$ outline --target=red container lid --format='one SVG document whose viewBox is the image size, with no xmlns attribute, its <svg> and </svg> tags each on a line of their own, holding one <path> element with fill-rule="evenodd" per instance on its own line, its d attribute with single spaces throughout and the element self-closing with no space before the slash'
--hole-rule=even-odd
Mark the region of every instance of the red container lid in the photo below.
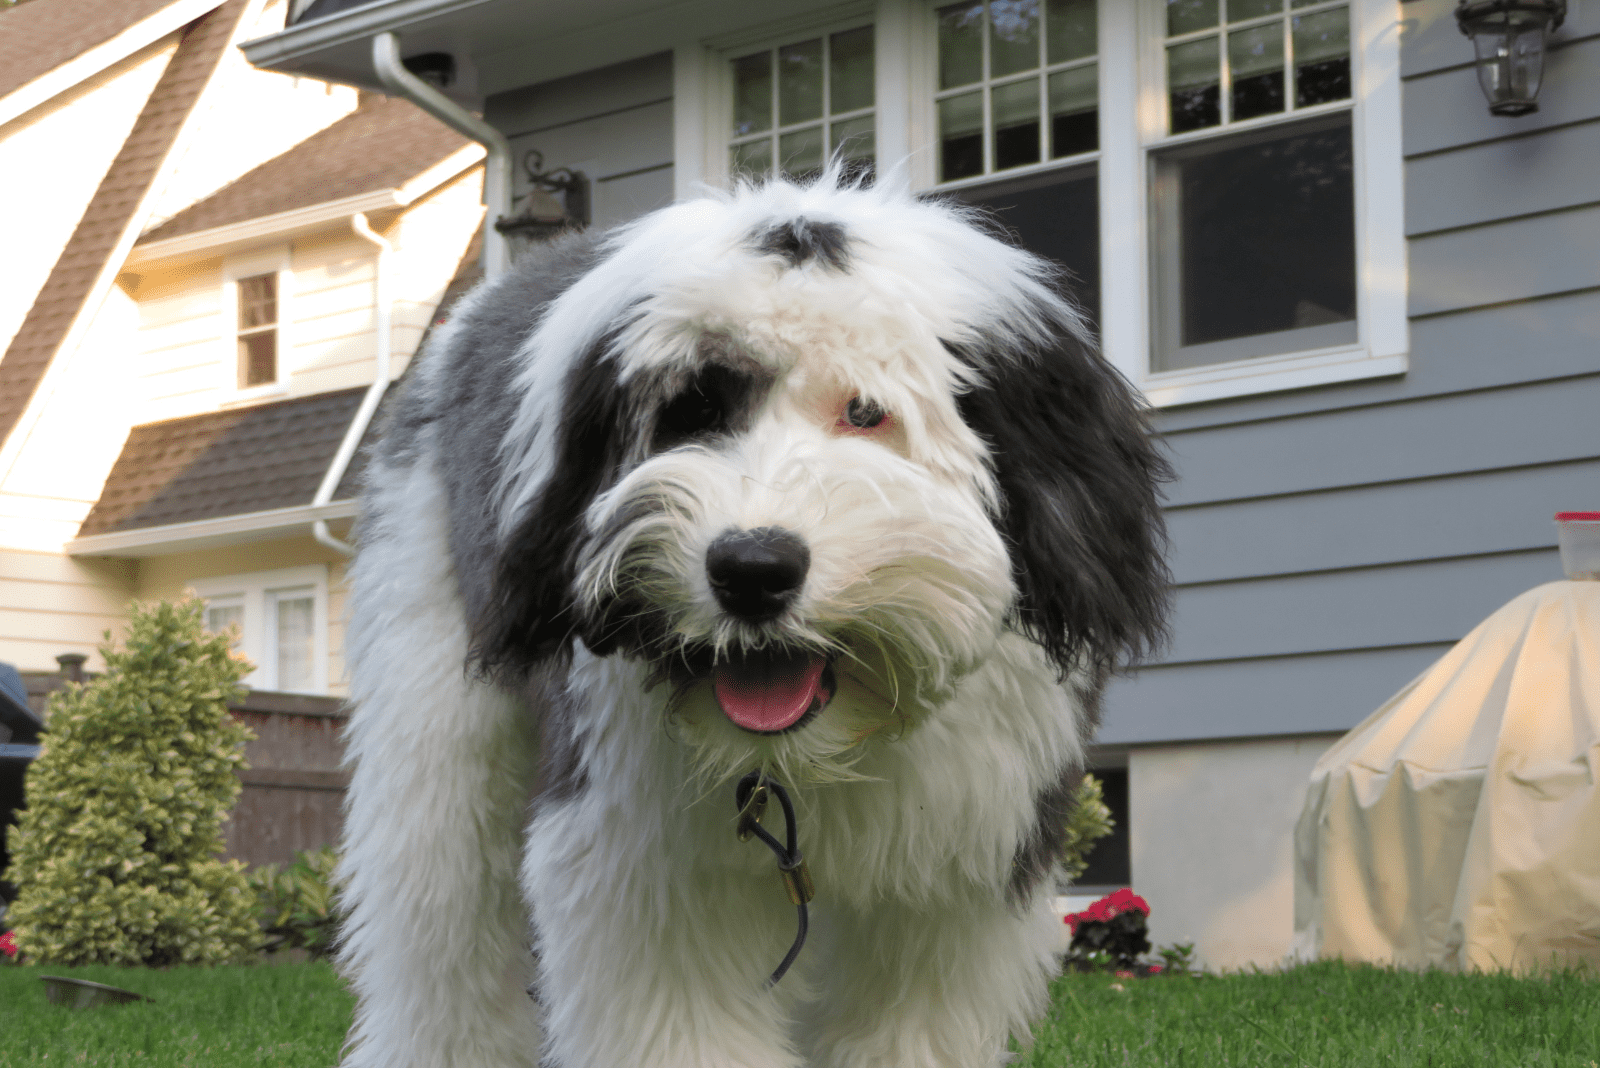
<svg viewBox="0 0 1600 1068">
<path fill-rule="evenodd" d="M 1584 512 L 1572 511 L 1570 512 L 1559 512 L 1555 514 L 1555 520 L 1559 522 L 1566 521 L 1600 522 L 1600 512 Z"/>
</svg>

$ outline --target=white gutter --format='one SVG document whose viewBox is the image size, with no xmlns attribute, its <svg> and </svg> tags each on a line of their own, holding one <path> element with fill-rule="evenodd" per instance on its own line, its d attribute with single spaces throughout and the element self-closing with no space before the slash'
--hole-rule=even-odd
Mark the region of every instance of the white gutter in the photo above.
<svg viewBox="0 0 1600 1068">
<path fill-rule="evenodd" d="M 392 244 L 371 228 L 364 214 L 358 213 L 350 217 L 353 232 L 377 247 L 375 271 L 376 331 L 376 366 L 374 380 L 364 396 L 311 502 L 312 509 L 329 504 L 366 431 L 391 378 L 392 348 L 392 302 L 389 295 L 389 258 L 393 251 Z M 312 524 L 313 537 L 320 543 L 352 558 L 356 551 L 353 546 L 331 534 L 326 519 L 318 518 Z"/>
<path fill-rule="evenodd" d="M 149 557 L 303 535 L 307 525 L 316 521 L 353 518 L 358 510 L 355 500 L 342 500 L 316 508 L 304 505 L 78 537 L 65 544 L 66 554 L 74 556 Z"/>
<path fill-rule="evenodd" d="M 375 34 L 372 40 L 372 54 L 375 71 L 386 88 L 415 104 L 447 125 L 484 145 L 486 149 L 484 199 L 487 209 L 484 225 L 484 269 L 486 277 L 492 278 L 504 273 L 511 263 L 506 239 L 495 227 L 495 221 L 510 215 L 512 179 L 511 151 L 508 140 L 501 132 L 448 98 L 443 93 L 406 70 L 400 58 L 398 37 L 392 31 Z"/>
</svg>

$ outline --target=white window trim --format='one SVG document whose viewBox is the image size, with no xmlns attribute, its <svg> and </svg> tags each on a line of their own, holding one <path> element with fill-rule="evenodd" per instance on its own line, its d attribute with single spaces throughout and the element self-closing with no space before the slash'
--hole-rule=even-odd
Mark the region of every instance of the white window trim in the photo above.
<svg viewBox="0 0 1600 1068">
<path fill-rule="evenodd" d="M 1154 0 L 1099 0 L 1100 152 L 941 185 L 952 190 L 1095 161 L 1100 175 L 1102 346 L 1106 356 L 1158 408 L 1404 374 L 1408 368 L 1409 337 L 1401 117 L 1400 0 L 1350 0 L 1356 204 L 1358 341 L 1352 346 L 1247 359 L 1169 372 L 1151 372 L 1152 314 L 1149 206 L 1150 152 L 1164 138 L 1163 26 Z M 937 65 L 937 28 L 931 12 L 950 0 L 876 0 L 878 146 L 879 180 L 902 181 L 917 193 L 936 187 L 937 116 L 932 97 Z M 681 200 L 727 184 L 726 136 L 732 104 L 727 61 L 733 48 L 756 47 L 866 13 L 870 5 L 853 4 L 733 36 L 682 46 L 675 51 L 676 197 Z M 1292 122 L 1304 113 L 1291 113 L 1282 119 L 1252 120 L 1249 125 Z"/>
<path fill-rule="evenodd" d="M 288 395 L 288 357 L 292 349 L 291 331 L 293 292 L 290 246 L 284 245 L 265 250 L 259 250 L 228 256 L 224 261 L 222 275 L 223 366 L 222 393 L 225 403 L 250 403 Z M 239 381 L 237 345 L 238 327 L 238 279 L 269 273 L 275 274 L 277 279 L 277 381 L 253 387 L 240 387 Z"/>
<path fill-rule="evenodd" d="M 247 686 L 271 691 L 278 689 L 275 666 L 266 655 L 269 637 L 267 623 L 267 596 L 270 591 L 310 586 L 313 591 L 313 627 L 314 635 L 312 694 L 327 694 L 329 686 L 329 643 L 328 570 L 325 564 L 289 568 L 193 579 L 185 584 L 202 599 L 242 595 L 244 609 L 239 650 L 258 668 L 243 680 Z"/>
<path fill-rule="evenodd" d="M 767 23 L 751 29 L 721 36 L 674 50 L 674 109 L 676 158 L 680 163 L 675 182 L 677 200 L 699 195 L 706 187 L 727 188 L 731 180 L 728 153 L 733 116 L 731 60 L 746 54 L 864 25 L 875 21 L 875 4 L 867 0 L 855 0 L 804 16 Z M 885 119 L 880 103 L 884 80 L 879 72 L 875 86 L 874 114 L 876 119 L 878 160 L 884 159 L 881 137 Z M 882 34 L 875 29 L 875 72 L 881 69 Z"/>
</svg>

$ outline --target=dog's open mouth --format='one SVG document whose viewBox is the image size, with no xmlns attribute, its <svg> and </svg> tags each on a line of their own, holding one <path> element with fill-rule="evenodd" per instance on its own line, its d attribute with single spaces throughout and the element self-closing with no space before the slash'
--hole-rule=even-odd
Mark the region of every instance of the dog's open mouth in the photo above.
<svg viewBox="0 0 1600 1068">
<path fill-rule="evenodd" d="M 713 690 L 719 707 L 735 725 L 753 733 L 774 734 L 802 727 L 831 701 L 836 689 L 836 679 L 831 665 L 825 657 L 815 652 L 789 649 L 768 649 L 733 653 L 712 669 Z"/>
</svg>

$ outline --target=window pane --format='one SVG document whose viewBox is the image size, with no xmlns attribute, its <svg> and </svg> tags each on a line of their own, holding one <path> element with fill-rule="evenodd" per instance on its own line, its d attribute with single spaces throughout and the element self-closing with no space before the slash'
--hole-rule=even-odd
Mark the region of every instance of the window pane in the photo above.
<svg viewBox="0 0 1600 1068">
<path fill-rule="evenodd" d="M 772 143 L 770 139 L 765 138 L 735 146 L 730 150 L 730 170 L 735 177 L 760 177 L 769 174 L 772 169 Z"/>
<path fill-rule="evenodd" d="M 1283 12 L 1283 0 L 1227 0 L 1227 18 L 1231 23 L 1248 19 Z"/>
<path fill-rule="evenodd" d="M 241 330 L 273 325 L 277 322 L 276 301 L 276 275 L 271 273 L 239 279 L 237 283 L 238 293 L 238 325 Z"/>
<path fill-rule="evenodd" d="M 874 27 L 868 26 L 859 29 L 833 34 L 830 39 L 830 111 L 836 114 L 873 106 L 875 97 Z"/>
<path fill-rule="evenodd" d="M 823 67 L 821 38 L 781 48 L 778 53 L 779 73 L 779 120 L 781 126 L 821 118 L 823 103 Z"/>
<path fill-rule="evenodd" d="M 771 55 L 768 51 L 736 59 L 732 62 L 734 81 L 734 109 L 733 136 L 741 136 L 771 129 L 772 107 Z"/>
<path fill-rule="evenodd" d="M 1025 80 L 995 87 L 992 91 L 993 122 L 995 131 L 994 166 L 997 171 L 1038 162 L 1040 158 L 1040 104 L 1038 79 L 1031 77 Z"/>
<path fill-rule="evenodd" d="M 1292 351 L 1355 341 L 1355 239 L 1351 136 L 1348 114 L 1332 120 L 1175 150 L 1157 161 L 1156 216 L 1162 325 L 1163 370 L 1267 353 L 1223 346 L 1213 353 L 1184 353 L 1182 348 L 1287 331 L 1305 331 L 1304 337 L 1283 339 L 1275 351 Z"/>
<path fill-rule="evenodd" d="M 1038 0 L 991 0 L 990 8 L 991 28 L 991 77 L 999 77 L 1037 68 L 1040 64 Z"/>
<path fill-rule="evenodd" d="M 1348 12 L 1345 7 L 1292 17 L 1292 28 L 1296 85 L 1296 106 L 1300 107 L 1349 98 L 1351 94 Z"/>
<path fill-rule="evenodd" d="M 870 174 L 872 162 L 875 158 L 875 118 L 869 115 L 832 124 L 830 131 L 830 153 L 837 153 L 846 164 L 846 172 L 853 174 L 861 169 L 849 165 L 856 162 L 865 163 Z"/>
<path fill-rule="evenodd" d="M 779 157 L 782 170 L 790 176 L 802 178 L 814 175 L 822 170 L 825 156 L 822 126 L 815 126 L 780 136 Z"/>
<path fill-rule="evenodd" d="M 241 388 L 273 383 L 277 380 L 276 367 L 276 331 L 271 329 L 242 336 L 238 338 L 239 383 Z"/>
<path fill-rule="evenodd" d="M 1218 21 L 1218 0 L 1167 0 L 1167 35 L 1177 35 L 1216 26 Z"/>
<path fill-rule="evenodd" d="M 983 3 L 961 3 L 942 8 L 938 10 L 940 89 L 949 88 L 979 81 L 983 77 L 982 49 Z"/>
<path fill-rule="evenodd" d="M 1051 121 L 1051 157 L 1055 159 L 1098 148 L 1098 112 L 1097 108 L 1098 64 L 1087 65 L 1053 74 L 1049 78 L 1049 102 Z"/>
<path fill-rule="evenodd" d="M 232 627 L 237 628 L 229 648 L 238 649 L 242 643 L 243 604 L 209 603 L 206 609 L 206 629 L 211 632 L 220 634 Z"/>
<path fill-rule="evenodd" d="M 1092 167 L 1053 171 L 963 190 L 956 194 L 965 202 L 990 209 L 1027 249 L 1063 265 L 1071 274 L 1069 288 L 1092 321 L 1097 321 L 1100 313 L 1100 251 L 1097 177 Z"/>
<path fill-rule="evenodd" d="M 1231 118 L 1236 121 L 1284 111 L 1284 94 L 1283 27 L 1280 19 L 1267 24 L 1231 33 L 1228 38 L 1230 71 L 1232 77 L 1231 98 Z"/>
<path fill-rule="evenodd" d="M 983 137 L 982 94 L 975 92 L 945 99 L 939 102 L 941 149 L 941 180 L 947 181 L 979 174 L 983 171 Z"/>
<path fill-rule="evenodd" d="M 314 652 L 313 601 L 312 596 L 288 596 L 279 593 L 276 597 L 276 619 L 277 689 L 294 692 L 308 691 L 314 687 Z"/>
<path fill-rule="evenodd" d="M 1198 41 L 1172 46 L 1167 49 L 1171 132 L 1178 133 L 1220 124 L 1220 81 L 1217 37 L 1208 37 Z"/>
<path fill-rule="evenodd" d="M 1097 52 L 1097 24 L 1095 0 L 1048 0 L 1046 11 L 1047 54 L 1049 63 L 1054 64 L 1093 55 Z"/>
</svg>

